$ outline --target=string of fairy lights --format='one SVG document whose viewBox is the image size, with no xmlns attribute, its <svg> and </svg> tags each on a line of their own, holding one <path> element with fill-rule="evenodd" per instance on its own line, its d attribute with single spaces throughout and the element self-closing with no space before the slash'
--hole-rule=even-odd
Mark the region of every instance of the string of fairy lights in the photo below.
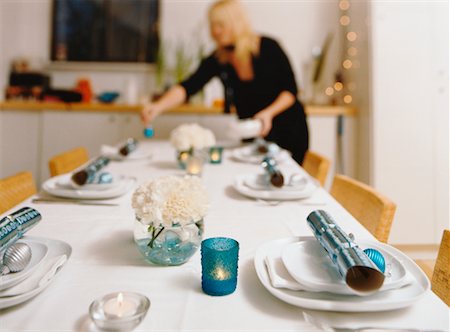
<svg viewBox="0 0 450 332">
<path fill-rule="evenodd" d="M 353 100 L 352 93 L 356 88 L 356 84 L 353 82 L 346 83 L 343 78 L 347 78 L 351 75 L 347 75 L 349 70 L 359 68 L 359 61 L 357 60 L 358 50 L 355 43 L 358 38 L 358 35 L 355 31 L 351 30 L 350 5 L 349 0 L 339 0 L 340 17 L 339 21 L 344 38 L 344 42 L 341 67 L 336 75 L 334 84 L 332 86 L 328 86 L 325 90 L 325 94 L 330 97 L 333 97 L 336 103 L 352 104 Z"/>
</svg>

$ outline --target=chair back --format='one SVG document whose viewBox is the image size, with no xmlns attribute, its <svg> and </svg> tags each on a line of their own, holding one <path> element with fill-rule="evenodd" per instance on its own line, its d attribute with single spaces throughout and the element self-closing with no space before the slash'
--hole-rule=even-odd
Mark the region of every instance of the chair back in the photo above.
<svg viewBox="0 0 450 332">
<path fill-rule="evenodd" d="M 2 214 L 13 207 L 36 193 L 36 186 L 33 179 L 32 173 L 28 171 L 24 171 L 16 174 L 2 179 L 0 179 L 0 214 Z"/>
<path fill-rule="evenodd" d="M 87 150 L 83 147 L 78 147 L 73 149 L 55 156 L 49 160 L 49 164 L 50 176 L 55 176 L 70 172 L 87 162 L 89 159 Z"/>
<path fill-rule="evenodd" d="M 449 307 L 450 305 L 450 230 L 444 230 L 438 254 L 432 277 L 431 283 L 433 292 L 439 296 Z"/>
<path fill-rule="evenodd" d="M 313 178 L 317 179 L 322 186 L 324 186 L 331 164 L 330 160 L 323 156 L 319 154 L 312 151 L 307 151 L 303 161 L 302 166 Z"/>
<path fill-rule="evenodd" d="M 334 178 L 330 192 L 333 197 L 368 230 L 380 241 L 386 243 L 388 239 L 396 208 L 396 204 L 386 197 L 369 186 L 352 178 L 337 174 Z"/>
</svg>

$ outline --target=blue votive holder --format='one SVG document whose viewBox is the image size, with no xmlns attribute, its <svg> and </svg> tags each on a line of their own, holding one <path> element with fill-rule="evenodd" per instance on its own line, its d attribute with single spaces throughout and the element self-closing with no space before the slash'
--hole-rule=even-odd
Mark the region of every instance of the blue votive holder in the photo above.
<svg viewBox="0 0 450 332">
<path fill-rule="evenodd" d="M 209 150 L 209 157 L 210 163 L 215 164 L 220 164 L 222 161 L 222 157 L 223 147 L 215 146 L 216 147 L 211 147 Z"/>
<path fill-rule="evenodd" d="M 221 296 L 230 294 L 235 291 L 237 282 L 239 243 L 235 239 L 220 237 L 216 237 L 203 240 L 201 244 L 202 285 L 202 289 L 206 294 L 214 296 Z"/>
</svg>

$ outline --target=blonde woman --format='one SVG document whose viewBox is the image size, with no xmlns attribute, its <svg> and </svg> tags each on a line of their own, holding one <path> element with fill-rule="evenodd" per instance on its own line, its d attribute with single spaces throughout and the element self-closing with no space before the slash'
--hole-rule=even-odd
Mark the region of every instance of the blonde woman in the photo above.
<svg viewBox="0 0 450 332">
<path fill-rule="evenodd" d="M 188 79 L 173 87 L 159 100 L 144 107 L 141 114 L 144 123 L 149 124 L 161 113 L 168 109 L 183 103 L 188 97 L 196 93 L 213 77 L 218 76 L 225 88 L 226 104 L 234 104 L 239 118 L 252 118 L 259 119 L 262 123 L 260 136 L 276 143 L 291 152 L 293 157 L 297 162 L 302 163 L 306 151 L 308 147 L 308 131 L 305 114 L 302 105 L 297 99 L 297 88 L 293 72 L 287 56 L 276 41 L 268 37 L 260 36 L 253 32 L 245 11 L 240 2 L 236 0 L 221 0 L 216 2 L 210 7 L 209 14 L 210 33 L 215 42 L 217 47 L 214 52 L 202 61 L 199 67 Z"/>
</svg>

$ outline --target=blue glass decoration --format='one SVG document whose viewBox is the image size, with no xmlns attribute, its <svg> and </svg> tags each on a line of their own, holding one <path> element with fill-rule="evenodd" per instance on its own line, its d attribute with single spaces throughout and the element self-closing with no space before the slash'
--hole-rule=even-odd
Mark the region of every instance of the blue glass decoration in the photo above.
<svg viewBox="0 0 450 332">
<path fill-rule="evenodd" d="M 384 273 L 386 268 L 386 265 L 384 255 L 383 257 L 382 253 L 375 249 L 372 248 L 368 248 L 363 250 L 366 254 L 374 263 L 379 269 L 380 271 Z"/>
<path fill-rule="evenodd" d="M 144 129 L 144 136 L 147 138 L 152 138 L 154 135 L 154 130 L 152 126 L 150 125 Z"/>
<path fill-rule="evenodd" d="M 220 164 L 222 161 L 222 157 L 223 147 L 215 146 L 217 147 L 211 147 L 209 151 L 209 155 L 210 163 L 215 164 Z"/>
<path fill-rule="evenodd" d="M 239 244 L 235 239 L 220 237 L 216 237 L 203 240 L 201 246 L 202 284 L 202 289 L 206 294 L 214 296 L 221 296 L 230 294 L 235 291 L 237 284 L 238 262 Z"/>
</svg>

